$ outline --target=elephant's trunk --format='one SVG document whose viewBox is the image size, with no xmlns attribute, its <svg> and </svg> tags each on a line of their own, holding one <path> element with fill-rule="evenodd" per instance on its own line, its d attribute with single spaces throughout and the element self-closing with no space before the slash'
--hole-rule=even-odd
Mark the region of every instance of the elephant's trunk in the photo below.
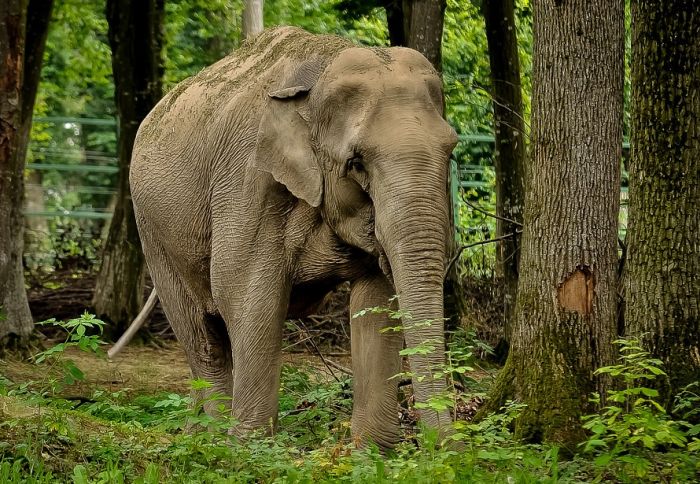
<svg viewBox="0 0 700 484">
<path fill-rule="evenodd" d="M 400 310 L 407 315 L 403 319 L 406 348 L 433 348 L 431 352 L 426 354 L 421 350 L 409 355 L 409 359 L 416 402 L 427 403 L 430 398 L 446 390 L 446 381 L 442 371 L 445 362 L 444 353 L 443 288 L 445 241 L 447 222 L 447 200 L 443 177 L 436 175 L 427 180 L 424 173 L 422 183 L 430 183 L 425 192 L 419 193 L 396 190 L 386 190 L 391 199 L 378 206 L 387 208 L 377 212 L 376 230 L 378 239 L 386 253 L 390 264 L 394 283 L 399 299 Z M 422 421 L 429 426 L 445 429 L 450 421 L 449 412 L 424 409 L 420 411 Z M 429 193 L 433 196 L 423 195 Z"/>
</svg>

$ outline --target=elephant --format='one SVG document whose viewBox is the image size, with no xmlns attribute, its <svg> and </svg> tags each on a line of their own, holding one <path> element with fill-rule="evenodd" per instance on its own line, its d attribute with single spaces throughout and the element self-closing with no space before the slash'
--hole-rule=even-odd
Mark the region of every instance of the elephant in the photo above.
<svg viewBox="0 0 700 484">
<path fill-rule="evenodd" d="M 223 59 L 177 85 L 147 114 L 136 135 L 130 169 L 130 186 L 136 221 L 146 261 L 165 313 L 187 357 L 193 376 L 213 383 L 199 398 L 216 393 L 230 396 L 223 405 L 238 422 L 230 432 L 243 436 L 260 429 L 271 431 L 277 423 L 283 321 L 311 313 L 330 291 L 347 280 L 351 283 L 350 312 L 392 304 L 403 313 L 403 331 L 381 331 L 397 324 L 385 314 L 370 311 L 351 320 L 351 352 L 354 377 L 351 425 L 353 439 L 362 445 L 370 441 L 386 449 L 401 440 L 397 409 L 397 382 L 403 345 L 416 346 L 429 340 L 435 352 L 409 356 L 416 400 L 422 403 L 448 386 L 433 374 L 444 363 L 443 284 L 448 213 L 447 176 L 450 156 L 458 137 L 444 118 L 441 77 L 419 52 L 405 48 L 366 48 L 335 36 L 314 35 L 293 26 L 266 30 Z M 446 429 L 450 424 L 449 412 L 427 409 L 419 416 L 426 425 Z M 203 410 L 214 415 L 222 406 L 208 401 Z"/>
</svg>

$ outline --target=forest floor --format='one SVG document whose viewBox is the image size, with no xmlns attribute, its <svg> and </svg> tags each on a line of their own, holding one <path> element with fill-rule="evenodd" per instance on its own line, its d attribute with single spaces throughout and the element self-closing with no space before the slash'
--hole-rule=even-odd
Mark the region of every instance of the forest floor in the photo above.
<svg viewBox="0 0 700 484">
<path fill-rule="evenodd" d="M 91 346 L 89 332 L 64 348 L 65 329 L 41 326 L 44 361 L 9 357 L 0 361 L 0 483 L 40 482 L 106 483 L 215 482 L 398 482 L 407 483 L 474 482 L 515 483 L 548 482 L 697 482 L 700 475 L 700 442 L 687 430 L 687 447 L 658 446 L 660 450 L 649 450 L 632 441 L 640 415 L 644 417 L 642 424 L 650 429 L 671 428 L 667 417 L 648 412 L 624 414 L 624 421 L 610 423 L 606 436 L 615 448 L 600 443 L 590 452 L 572 456 L 553 445 L 525 443 L 512 434 L 513 423 L 524 406 L 510 401 L 501 410 L 478 421 L 471 421 L 490 388 L 497 368 L 479 359 L 484 347 L 472 331 L 451 334 L 453 366 L 445 369 L 455 381 L 450 393 L 428 404 L 434 408 L 454 408 L 454 445 L 417 425 L 409 377 L 401 376 L 397 412 L 404 440 L 394 451 L 383 454 L 375 447 L 358 448 L 350 433 L 352 409 L 352 381 L 345 291 L 328 301 L 323 313 L 287 325 L 279 397 L 279 420 L 274 434 L 240 440 L 227 432 L 236 422 L 229 417 L 212 418 L 201 413 L 201 404 L 190 397 L 190 389 L 206 387 L 207 382 L 192 380 L 183 350 L 170 335 L 163 315 L 156 312 L 150 326 L 152 337 L 147 344 L 130 344 L 110 362 L 104 354 L 108 344 Z M 78 317 L 90 305 L 91 277 L 65 275 L 30 289 L 30 302 L 37 319 L 65 320 Z M 471 303 L 486 309 L 475 315 L 488 319 L 499 313 L 490 305 L 494 295 L 486 284 L 470 293 Z"/>
<path fill-rule="evenodd" d="M 93 354 L 82 351 L 76 348 L 69 348 L 63 353 L 64 357 L 73 361 L 78 368 L 85 369 L 85 379 L 70 386 L 70 390 L 64 393 L 64 397 L 87 400 L 96 388 L 114 392 L 126 389 L 135 394 L 156 394 L 160 392 L 172 392 L 185 394 L 189 391 L 191 376 L 184 352 L 176 341 L 165 341 L 158 345 L 139 346 L 135 344 L 128 346 L 112 360 L 97 357 Z M 60 365 L 49 366 L 39 365 L 26 359 L 0 360 L 0 375 L 14 382 L 34 382 L 35 386 L 62 375 L 63 369 Z M 332 366 L 326 366 L 321 358 L 315 355 L 306 353 L 283 353 L 283 364 L 306 369 L 314 374 L 316 378 L 326 381 L 343 374 Z M 349 368 L 351 364 L 349 356 L 336 356 L 331 359 L 324 356 L 326 362 Z M 59 341 L 46 341 L 45 346 L 49 347 Z"/>
</svg>

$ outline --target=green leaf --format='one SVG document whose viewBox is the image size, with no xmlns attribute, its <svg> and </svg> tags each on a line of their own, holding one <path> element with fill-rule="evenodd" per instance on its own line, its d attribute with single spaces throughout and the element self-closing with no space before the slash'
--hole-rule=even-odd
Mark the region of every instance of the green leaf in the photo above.
<svg viewBox="0 0 700 484">
<path fill-rule="evenodd" d="M 152 462 L 147 466 L 144 478 L 144 484 L 157 484 L 160 482 L 159 469 L 157 465 Z"/>
<path fill-rule="evenodd" d="M 594 459 L 594 465 L 598 467 L 605 467 L 610 463 L 614 456 L 614 455 L 610 453 L 606 453 L 600 455 Z"/>
<path fill-rule="evenodd" d="M 87 470 L 84 465 L 79 464 L 74 467 L 73 472 L 73 480 L 74 484 L 87 484 L 89 483 Z"/>
<path fill-rule="evenodd" d="M 74 380 L 79 381 L 85 380 L 84 379 L 84 373 L 76 366 L 74 362 L 70 361 L 66 361 L 66 368 L 67 370 Z"/>
<path fill-rule="evenodd" d="M 659 396 L 659 392 L 657 390 L 644 387 L 640 388 L 640 389 L 643 394 L 648 397 L 654 398 Z"/>
</svg>

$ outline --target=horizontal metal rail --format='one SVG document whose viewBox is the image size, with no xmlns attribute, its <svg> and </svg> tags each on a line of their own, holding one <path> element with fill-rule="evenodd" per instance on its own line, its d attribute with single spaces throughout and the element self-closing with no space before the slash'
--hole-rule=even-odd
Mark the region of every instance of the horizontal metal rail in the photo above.
<svg viewBox="0 0 700 484">
<path fill-rule="evenodd" d="M 44 217 L 48 218 L 59 217 L 63 217 L 81 219 L 109 219 L 113 216 L 111 212 L 99 212 L 80 210 L 63 210 L 59 211 L 25 211 L 23 215 L 30 217 Z"/>
<path fill-rule="evenodd" d="M 119 166 L 99 165 L 71 164 L 56 164 L 34 163 L 27 163 L 25 168 L 44 171 L 49 171 L 53 170 L 57 171 L 78 172 L 114 173 L 119 172 Z"/>
<path fill-rule="evenodd" d="M 33 122 L 44 123 L 49 123 L 56 124 L 61 123 L 80 124 L 102 126 L 110 126 L 117 127 L 117 122 L 116 118 L 80 118 L 60 116 L 46 116 L 44 117 L 37 117 L 33 118 Z"/>
</svg>

